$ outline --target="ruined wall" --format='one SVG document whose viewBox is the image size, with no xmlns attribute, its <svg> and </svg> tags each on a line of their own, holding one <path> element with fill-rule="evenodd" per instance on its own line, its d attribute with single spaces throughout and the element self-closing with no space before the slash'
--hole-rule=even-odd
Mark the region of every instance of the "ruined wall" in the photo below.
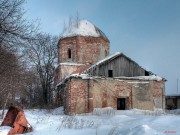
<svg viewBox="0 0 180 135">
<path fill-rule="evenodd" d="M 69 80 L 68 79 L 69 84 L 68 91 L 66 96 L 66 100 L 67 100 L 69 105 L 66 111 L 67 114 L 78 113 L 83 113 L 92 112 L 94 107 L 95 108 L 112 107 L 112 108 L 117 109 L 117 99 L 120 98 L 125 98 L 126 102 L 125 109 L 130 109 L 134 108 L 146 110 L 154 110 L 154 108 L 163 108 L 164 110 L 164 88 L 164 82 L 162 81 L 159 82 L 155 81 L 132 80 L 125 80 L 103 79 L 89 79 L 73 78 Z"/>
<path fill-rule="evenodd" d="M 153 86 L 152 91 L 154 103 L 155 108 L 161 108 L 165 109 L 165 86 L 164 81 L 153 81 L 152 88 Z"/>
<path fill-rule="evenodd" d="M 135 108 L 145 110 L 153 110 L 154 108 L 153 97 L 152 93 L 152 89 L 151 84 L 153 82 L 147 81 L 149 82 L 145 81 L 147 82 L 140 82 L 142 83 L 137 82 L 135 83 L 131 83 L 133 84 L 132 87 L 132 108 Z"/>
<path fill-rule="evenodd" d="M 77 79 L 79 78 L 74 78 L 69 80 L 70 84 L 70 85 L 69 89 L 67 93 L 68 93 L 68 96 L 65 97 L 69 100 L 69 105 L 67 111 L 66 109 L 66 114 L 71 114 L 76 113 L 76 114 L 88 112 L 88 87 L 87 87 L 88 85 L 87 80 Z"/>
<path fill-rule="evenodd" d="M 80 73 L 86 68 L 85 65 L 80 64 L 82 65 L 72 65 L 64 64 L 65 65 L 61 64 L 60 66 L 59 64 L 59 69 L 58 78 L 59 82 L 60 82 L 66 78 L 64 77 L 71 75 L 72 74 L 76 74 Z"/>
<path fill-rule="evenodd" d="M 93 84 L 93 80 L 77 78 L 69 78 L 66 83 L 62 84 L 63 85 L 59 86 L 59 90 L 63 92 L 62 93 L 64 92 L 63 103 L 63 105 L 65 109 L 65 114 L 76 114 L 92 112 L 93 110 L 93 95 L 92 90 Z"/>
<path fill-rule="evenodd" d="M 129 81 L 127 82 L 131 84 L 132 90 L 132 108 L 135 108 L 145 110 L 155 110 L 153 109 L 157 108 L 165 109 L 165 97 L 164 92 L 165 90 L 164 85 L 164 81 L 148 81 L 132 80 L 131 82 Z"/>
<path fill-rule="evenodd" d="M 117 109 L 117 98 L 125 98 L 126 100 L 126 109 L 130 109 L 134 108 L 146 110 L 153 110 L 155 106 L 157 109 L 157 104 L 162 106 L 162 102 L 160 102 L 154 101 L 154 97 L 155 98 L 153 94 L 153 81 L 149 81 L 131 80 L 106 80 L 108 79 L 104 80 L 99 79 L 95 81 L 94 80 L 93 95 L 94 108 L 98 108 L 110 106 L 114 108 L 115 109 Z M 162 91 L 161 95 L 157 95 L 162 97 Z M 155 93 L 157 94 L 157 89 Z"/>
<path fill-rule="evenodd" d="M 93 90 L 93 102 L 94 108 L 110 107 L 114 107 L 112 108 L 117 109 L 117 98 L 126 98 L 126 109 L 130 109 L 131 107 L 131 87 L 125 81 L 113 80 L 109 79 L 109 80 L 96 79 L 95 81 L 94 79 Z"/>
</svg>

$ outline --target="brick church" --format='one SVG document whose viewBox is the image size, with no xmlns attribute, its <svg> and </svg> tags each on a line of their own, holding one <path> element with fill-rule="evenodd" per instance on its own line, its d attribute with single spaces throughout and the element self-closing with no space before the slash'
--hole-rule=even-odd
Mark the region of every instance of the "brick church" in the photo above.
<svg viewBox="0 0 180 135">
<path fill-rule="evenodd" d="M 151 72 L 146 70 L 140 66 L 133 60 L 122 53 L 118 52 L 112 55 L 109 55 L 110 49 L 110 42 L 104 33 L 97 27 L 88 21 L 86 20 L 80 20 L 79 22 L 73 23 L 65 30 L 60 39 L 58 45 L 58 62 L 59 64 L 55 72 L 55 84 L 56 88 L 55 93 L 55 102 L 57 106 L 63 106 L 64 108 L 65 114 L 75 114 L 92 112 L 94 108 L 112 107 L 113 108 L 119 110 L 133 109 L 134 108 L 146 110 L 153 110 L 157 108 L 165 109 L 165 79 L 155 75 Z"/>
</svg>

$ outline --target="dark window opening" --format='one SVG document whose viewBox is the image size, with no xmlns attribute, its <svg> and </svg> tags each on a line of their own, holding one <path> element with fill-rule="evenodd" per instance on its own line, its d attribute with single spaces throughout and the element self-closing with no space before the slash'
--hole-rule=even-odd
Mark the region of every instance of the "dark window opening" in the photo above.
<svg viewBox="0 0 180 135">
<path fill-rule="evenodd" d="M 149 72 L 147 71 L 145 71 L 145 76 L 149 76 Z"/>
<path fill-rule="evenodd" d="M 108 70 L 108 77 L 113 77 L 113 70 Z"/>
<path fill-rule="evenodd" d="M 68 49 L 68 58 L 71 59 L 71 49 Z"/>
<path fill-rule="evenodd" d="M 117 98 L 117 110 L 125 110 L 126 108 L 126 99 L 124 98 Z"/>
</svg>

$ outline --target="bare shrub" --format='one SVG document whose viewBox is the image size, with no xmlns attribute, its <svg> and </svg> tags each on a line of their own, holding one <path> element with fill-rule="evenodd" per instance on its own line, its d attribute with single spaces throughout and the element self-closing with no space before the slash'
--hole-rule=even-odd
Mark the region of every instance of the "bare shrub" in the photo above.
<svg viewBox="0 0 180 135">
<path fill-rule="evenodd" d="M 87 120 L 83 119 L 79 119 L 75 116 L 66 116 L 62 121 L 60 127 L 56 130 L 61 131 L 63 129 L 67 129 L 65 128 L 72 129 L 78 129 L 89 128 L 93 126 L 94 124 L 94 122 L 92 121 Z"/>
<path fill-rule="evenodd" d="M 105 107 L 107 108 L 94 108 L 93 113 L 93 115 L 104 116 L 114 116 L 115 114 L 115 110 L 114 109 L 110 107 Z"/>
<path fill-rule="evenodd" d="M 166 112 L 162 109 L 155 109 L 154 111 L 146 110 L 138 110 L 141 112 L 146 115 L 150 115 L 155 116 L 164 115 L 165 113 Z"/>
<path fill-rule="evenodd" d="M 118 127 L 113 127 L 108 134 L 109 135 L 113 135 L 115 131 L 117 128 Z"/>
</svg>

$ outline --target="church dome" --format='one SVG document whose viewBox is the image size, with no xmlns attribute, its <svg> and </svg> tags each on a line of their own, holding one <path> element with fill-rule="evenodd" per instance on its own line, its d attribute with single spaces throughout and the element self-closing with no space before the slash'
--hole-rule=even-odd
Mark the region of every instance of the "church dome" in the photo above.
<svg viewBox="0 0 180 135">
<path fill-rule="evenodd" d="M 101 37 L 108 41 L 109 41 L 105 34 L 97 27 L 88 21 L 86 20 L 81 20 L 77 22 L 71 24 L 66 28 L 65 29 L 62 35 L 62 38 L 77 36 L 84 36 L 97 37 Z"/>
</svg>

